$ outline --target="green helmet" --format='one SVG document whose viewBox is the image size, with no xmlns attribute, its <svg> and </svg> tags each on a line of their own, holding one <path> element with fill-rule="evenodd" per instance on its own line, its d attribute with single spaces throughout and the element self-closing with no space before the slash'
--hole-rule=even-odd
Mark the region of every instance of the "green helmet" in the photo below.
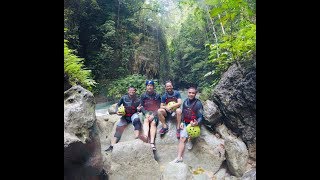
<svg viewBox="0 0 320 180">
<path fill-rule="evenodd" d="M 191 138 L 195 138 L 200 136 L 200 126 L 199 125 L 195 126 L 191 126 L 191 125 L 190 123 L 187 127 L 187 130 L 188 134 Z"/>
<path fill-rule="evenodd" d="M 170 101 L 168 104 L 169 107 L 171 107 L 175 104 L 177 103 L 173 101 Z M 174 111 L 178 108 L 172 108 L 173 112 Z"/>
<path fill-rule="evenodd" d="M 122 105 L 118 108 L 118 112 L 122 114 L 125 114 L 125 107 Z"/>
</svg>

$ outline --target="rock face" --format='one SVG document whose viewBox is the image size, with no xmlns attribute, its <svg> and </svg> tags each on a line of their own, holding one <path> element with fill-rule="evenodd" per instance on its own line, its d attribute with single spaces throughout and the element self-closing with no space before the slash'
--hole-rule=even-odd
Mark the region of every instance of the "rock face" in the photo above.
<svg viewBox="0 0 320 180">
<path fill-rule="evenodd" d="M 109 114 L 116 114 L 116 107 L 117 103 L 113 104 L 108 108 L 108 110 Z"/>
<path fill-rule="evenodd" d="M 65 91 L 72 87 L 70 84 L 69 79 L 69 78 L 68 74 L 64 74 L 64 91 Z"/>
<path fill-rule="evenodd" d="M 222 115 L 219 108 L 213 101 L 207 100 L 203 103 L 204 111 L 204 116 L 205 120 L 209 121 L 210 124 L 215 125 L 219 122 L 221 121 L 219 121 L 222 117 Z"/>
<path fill-rule="evenodd" d="M 88 91 L 80 86 L 75 86 L 64 92 L 64 180 L 85 179 L 96 179 L 103 178 L 103 166 L 100 141 L 97 131 L 95 111 L 95 105 L 94 98 L 91 92 Z"/>
<path fill-rule="evenodd" d="M 167 165 L 161 178 L 161 180 L 186 180 L 188 176 L 189 171 L 188 169 L 188 165 L 184 163 L 179 163 L 169 162 Z"/>
<path fill-rule="evenodd" d="M 233 64 L 223 75 L 220 81 L 214 89 L 210 99 L 218 106 L 223 116 L 223 123 L 245 142 L 249 149 L 251 158 L 255 159 L 256 130 L 256 66 L 255 61 L 251 61 L 245 64 L 243 63 L 241 64 Z"/>
<path fill-rule="evenodd" d="M 158 133 L 161 128 L 161 122 L 157 128 L 157 135 L 155 142 L 157 149 L 157 153 L 153 154 L 149 143 L 144 143 L 138 139 L 134 139 L 133 128 L 131 123 L 127 126 L 119 142 L 115 144 L 112 152 L 105 153 L 104 166 L 108 173 L 109 179 L 126 179 L 130 178 L 145 179 L 182 179 L 194 177 L 191 172 L 201 167 L 205 172 L 209 172 L 213 173 L 219 170 L 220 166 L 225 160 L 224 140 L 218 138 L 210 133 L 205 127 L 201 127 L 201 136 L 195 140 L 193 149 L 189 150 L 185 149 L 183 164 L 172 164 L 172 162 L 177 156 L 178 145 L 179 141 L 176 137 L 176 121 L 169 118 L 167 122 L 169 127 L 169 132 L 162 138 Z M 98 120 L 99 128 L 103 134 L 110 134 L 106 137 L 101 138 L 101 142 L 104 149 L 108 147 L 115 131 L 116 125 L 120 117 L 116 115 L 107 115 L 104 119 Z M 132 177 L 130 173 L 132 173 L 136 171 L 137 177 Z"/>
<path fill-rule="evenodd" d="M 224 146 L 225 146 L 226 154 L 226 159 L 228 167 L 228 168 L 233 176 L 234 174 L 236 177 L 240 177 L 244 174 L 246 170 L 246 166 L 248 162 L 248 150 L 244 142 L 240 139 L 235 136 L 231 133 L 227 132 L 229 131 L 226 127 L 225 125 L 221 125 L 216 129 L 225 141 Z"/>
<path fill-rule="evenodd" d="M 137 140 L 133 140 L 124 142 L 120 142 L 114 145 L 114 148 L 111 155 L 111 168 L 109 173 L 109 179 L 114 180 L 122 179 L 143 180 L 159 180 L 161 175 L 160 170 L 159 164 L 154 158 L 154 156 L 150 148 L 149 144 L 145 143 L 140 140 L 136 139 Z"/>
</svg>

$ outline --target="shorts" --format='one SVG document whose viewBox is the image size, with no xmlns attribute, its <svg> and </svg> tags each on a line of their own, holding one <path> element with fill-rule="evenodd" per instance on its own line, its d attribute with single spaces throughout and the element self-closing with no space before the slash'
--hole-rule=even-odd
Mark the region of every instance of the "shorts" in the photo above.
<svg viewBox="0 0 320 180">
<path fill-rule="evenodd" d="M 167 116 L 172 116 L 172 113 L 175 113 L 175 111 L 172 111 L 170 112 L 165 109 L 165 110 L 167 114 Z"/>
<path fill-rule="evenodd" d="M 157 115 L 155 115 L 153 119 L 153 120 L 156 124 L 157 127 L 158 125 L 159 120 Z M 144 122 L 145 116 L 145 114 L 144 116 L 142 112 L 140 115 L 140 119 Z M 146 114 L 153 114 L 153 112 L 151 111 L 146 111 Z"/>
<path fill-rule="evenodd" d="M 188 138 L 189 137 L 187 132 L 186 128 L 188 124 L 184 123 L 183 122 L 184 126 L 182 130 L 180 130 L 180 139 L 181 137 L 184 138 Z"/>
<path fill-rule="evenodd" d="M 131 123 L 135 120 L 133 119 L 139 118 L 139 115 L 136 113 L 135 113 L 131 116 L 123 116 L 121 117 L 119 122 L 118 122 L 117 126 L 121 126 L 119 127 L 123 126 L 128 125 L 126 124 Z"/>
</svg>

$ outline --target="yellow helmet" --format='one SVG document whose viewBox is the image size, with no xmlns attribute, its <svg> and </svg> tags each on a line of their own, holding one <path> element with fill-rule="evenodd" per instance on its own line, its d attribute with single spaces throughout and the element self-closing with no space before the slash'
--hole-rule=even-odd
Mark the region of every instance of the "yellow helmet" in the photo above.
<svg viewBox="0 0 320 180">
<path fill-rule="evenodd" d="M 168 103 L 168 106 L 171 107 L 175 104 L 177 103 L 173 101 L 172 101 Z M 174 111 L 178 108 L 174 107 L 176 108 L 170 108 Z"/>
<path fill-rule="evenodd" d="M 122 114 L 125 114 L 125 107 L 122 105 L 118 108 L 118 112 Z"/>
<path fill-rule="evenodd" d="M 191 138 L 195 138 L 200 136 L 200 126 L 199 125 L 195 126 L 191 126 L 191 125 L 190 123 L 187 127 L 187 130 L 188 134 Z"/>
</svg>

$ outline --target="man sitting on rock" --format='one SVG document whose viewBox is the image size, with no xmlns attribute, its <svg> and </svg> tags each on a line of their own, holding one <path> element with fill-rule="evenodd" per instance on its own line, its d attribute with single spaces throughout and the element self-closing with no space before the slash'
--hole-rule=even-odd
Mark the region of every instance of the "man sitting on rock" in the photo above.
<svg viewBox="0 0 320 180">
<path fill-rule="evenodd" d="M 138 107 L 140 103 L 140 99 L 136 97 L 136 89 L 133 87 L 129 87 L 128 90 L 128 94 L 125 95 L 121 97 L 121 98 L 117 104 L 116 109 L 117 114 L 121 116 L 120 120 L 117 125 L 116 130 L 116 131 L 112 140 L 111 139 L 111 144 L 108 149 L 104 150 L 107 151 L 112 151 L 113 147 L 113 145 L 117 143 L 120 139 L 123 132 L 128 123 L 132 123 L 134 127 L 134 132 L 136 140 L 139 136 L 140 131 L 142 126 L 140 120 L 140 119 L 137 113 L 137 107 Z M 125 112 L 119 112 L 118 109 L 121 106 L 119 105 L 123 105 L 125 109 Z"/>
<path fill-rule="evenodd" d="M 155 143 L 155 139 L 158 122 L 158 118 L 157 113 L 160 106 L 160 102 L 161 100 L 160 96 L 154 89 L 154 85 L 155 85 L 154 81 L 150 80 L 147 80 L 145 86 L 146 84 L 146 92 L 142 94 L 140 98 L 141 100 L 141 111 L 144 117 L 143 120 L 144 122 L 143 127 L 144 135 L 140 135 L 140 139 L 145 142 L 150 142 L 151 147 L 153 151 L 156 151 Z M 150 138 L 149 136 L 150 133 Z"/>
<path fill-rule="evenodd" d="M 179 140 L 180 136 L 180 127 L 181 115 L 182 111 L 181 111 L 180 107 L 182 103 L 181 96 L 178 90 L 173 90 L 173 85 L 171 81 L 167 81 L 165 84 L 165 88 L 166 90 L 165 94 L 161 97 L 161 100 L 160 109 L 158 109 L 158 117 L 162 124 L 162 129 L 159 131 L 160 135 L 163 135 L 168 132 L 169 129 L 167 123 L 166 125 L 165 118 L 169 115 L 175 117 L 177 122 L 176 129 L 176 135 Z M 173 106 L 169 106 L 170 101 L 171 102 L 175 102 Z"/>
<path fill-rule="evenodd" d="M 190 150 L 191 150 L 193 145 L 191 139 L 188 134 L 187 131 L 187 127 L 190 123 L 191 126 L 195 126 L 200 125 L 200 124 L 203 119 L 203 106 L 200 100 L 196 98 L 197 91 L 195 87 L 190 87 L 188 90 L 188 97 L 183 103 L 182 117 L 182 121 L 180 125 L 181 130 L 180 135 L 180 139 L 178 147 L 178 157 L 173 161 L 177 163 L 183 161 L 183 156 L 185 147 L 185 143 L 188 137 L 187 147 L 189 151 Z"/>
</svg>

